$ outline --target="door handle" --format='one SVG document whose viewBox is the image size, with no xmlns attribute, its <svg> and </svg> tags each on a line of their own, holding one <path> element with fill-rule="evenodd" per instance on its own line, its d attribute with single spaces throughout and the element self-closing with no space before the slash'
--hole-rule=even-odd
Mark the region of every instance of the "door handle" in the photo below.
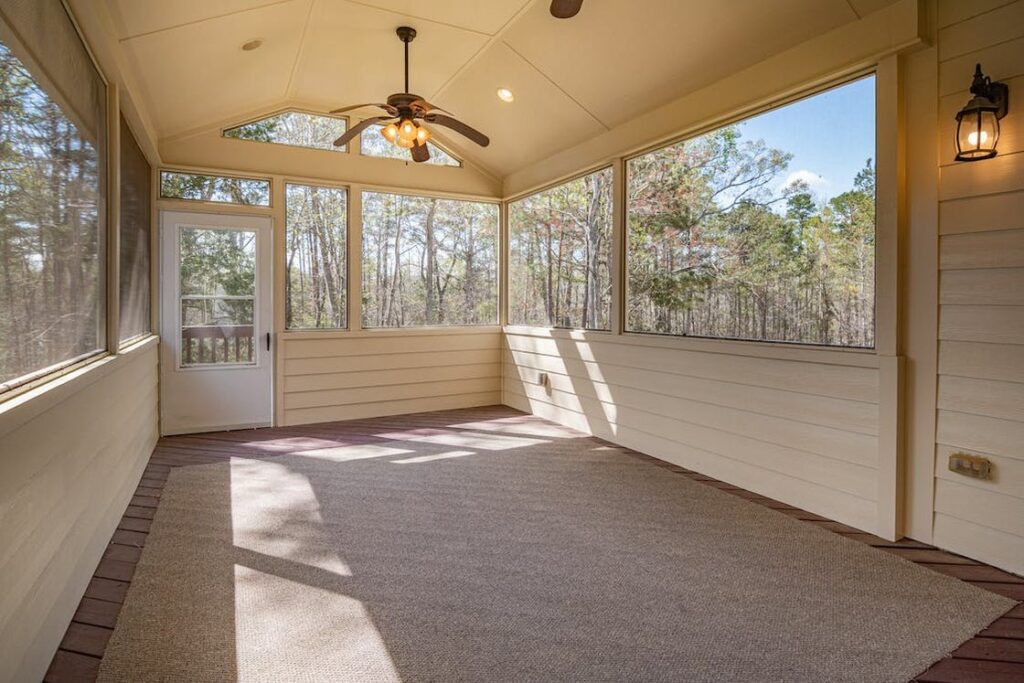
<svg viewBox="0 0 1024 683">
<path fill-rule="evenodd" d="M 271 333 L 269 332 L 267 333 L 266 334 L 266 350 L 270 352 L 271 344 Z"/>
</svg>

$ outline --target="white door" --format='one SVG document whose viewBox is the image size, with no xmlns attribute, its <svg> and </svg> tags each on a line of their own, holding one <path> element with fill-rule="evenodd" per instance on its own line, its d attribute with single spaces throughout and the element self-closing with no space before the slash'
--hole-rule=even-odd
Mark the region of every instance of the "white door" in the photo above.
<svg viewBox="0 0 1024 683">
<path fill-rule="evenodd" d="M 272 421 L 272 357 L 270 351 L 273 310 L 272 295 L 272 220 L 268 217 L 223 215 L 166 211 L 161 213 L 161 292 L 160 296 L 161 366 L 161 430 L 165 435 L 270 425 Z"/>
</svg>

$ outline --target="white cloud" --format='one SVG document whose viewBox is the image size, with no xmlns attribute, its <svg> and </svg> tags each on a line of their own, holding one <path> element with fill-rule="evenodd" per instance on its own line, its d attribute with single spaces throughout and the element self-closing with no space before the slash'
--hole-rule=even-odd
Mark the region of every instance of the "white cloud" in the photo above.
<svg viewBox="0 0 1024 683">
<path fill-rule="evenodd" d="M 825 188 L 831 183 L 821 175 L 805 169 L 801 169 L 790 173 L 786 178 L 782 185 L 783 189 L 789 187 L 796 183 L 801 182 L 805 184 L 812 190 L 816 189 Z"/>
</svg>

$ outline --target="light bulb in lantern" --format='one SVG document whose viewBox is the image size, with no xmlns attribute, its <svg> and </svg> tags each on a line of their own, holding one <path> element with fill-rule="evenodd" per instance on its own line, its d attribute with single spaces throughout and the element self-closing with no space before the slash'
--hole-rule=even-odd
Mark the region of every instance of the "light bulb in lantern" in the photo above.
<svg viewBox="0 0 1024 683">
<path fill-rule="evenodd" d="M 417 131 L 417 127 L 412 120 L 407 119 L 402 121 L 399 127 L 399 132 L 398 134 L 400 139 L 408 141 L 413 141 L 416 137 Z"/>
<path fill-rule="evenodd" d="M 431 137 L 430 132 L 424 127 L 420 126 L 417 130 L 416 137 L 416 144 L 421 145 L 425 144 Z"/>
<path fill-rule="evenodd" d="M 390 123 L 385 127 L 381 129 L 381 134 L 390 142 L 394 143 L 399 135 L 399 130 L 395 123 Z"/>
<path fill-rule="evenodd" d="M 968 135 L 968 139 L 969 145 L 973 146 L 977 146 L 979 142 L 979 132 L 975 131 L 971 131 Z M 980 133 L 980 140 L 981 144 L 987 143 L 988 138 L 988 133 L 983 130 Z"/>
</svg>

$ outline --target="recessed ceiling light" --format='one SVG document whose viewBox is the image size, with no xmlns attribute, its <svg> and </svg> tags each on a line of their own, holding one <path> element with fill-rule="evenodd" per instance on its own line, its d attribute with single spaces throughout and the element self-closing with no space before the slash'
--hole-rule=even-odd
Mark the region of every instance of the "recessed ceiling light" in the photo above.
<svg viewBox="0 0 1024 683">
<path fill-rule="evenodd" d="M 242 44 L 242 51 L 251 51 L 255 50 L 260 47 L 263 43 L 262 39 L 255 39 Z"/>
<path fill-rule="evenodd" d="M 498 97 L 505 102 L 514 102 L 514 95 L 512 91 L 507 88 L 500 88 L 496 91 Z"/>
</svg>

